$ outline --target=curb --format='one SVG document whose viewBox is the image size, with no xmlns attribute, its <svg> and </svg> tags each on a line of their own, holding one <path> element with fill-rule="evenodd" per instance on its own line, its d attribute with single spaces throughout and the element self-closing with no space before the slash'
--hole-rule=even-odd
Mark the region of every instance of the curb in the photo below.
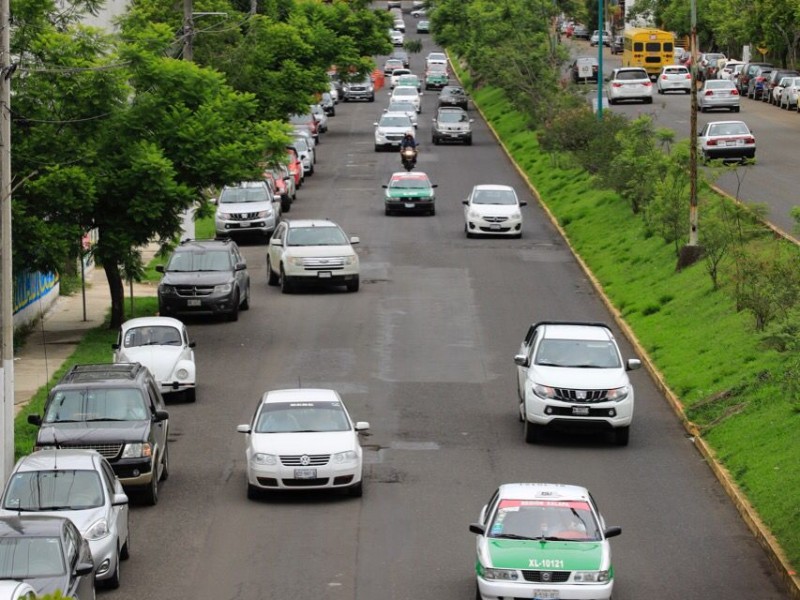
<svg viewBox="0 0 800 600">
<path fill-rule="evenodd" d="M 633 347 L 659 390 L 665 397 L 692 440 L 693 444 L 713 472 L 758 543 L 767 551 L 768 557 L 794 600 L 800 600 L 800 577 L 792 567 L 780 545 L 735 482 L 726 468 L 717 459 L 714 451 L 701 436 L 698 428 L 687 416 L 680 400 L 667 385 L 662 374 L 655 365 L 633 331 L 606 295 L 602 286 L 580 255 L 576 252 L 567 235 L 550 209 L 543 201 L 538 191 L 525 172 L 517 163 L 493 126 L 486 117 L 479 105 L 473 101 L 473 105 L 479 113 L 514 168 L 524 181 L 553 226 L 567 245 L 577 262 L 621 330 Z M 799 241 L 771 224 L 764 223 L 778 235 L 788 240 L 800 245 Z M 715 185 L 711 185 L 712 189 L 731 199 L 730 195 L 720 189 Z M 454 68 L 454 76 L 462 83 Z M 733 199 L 739 204 L 744 206 L 740 201 Z"/>
</svg>

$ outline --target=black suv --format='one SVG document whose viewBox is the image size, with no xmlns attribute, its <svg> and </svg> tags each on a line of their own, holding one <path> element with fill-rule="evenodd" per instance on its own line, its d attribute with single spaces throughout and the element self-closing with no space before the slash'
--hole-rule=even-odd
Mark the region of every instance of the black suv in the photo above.
<svg viewBox="0 0 800 600">
<path fill-rule="evenodd" d="M 57 448 L 94 449 L 108 460 L 126 491 L 141 492 L 146 503 L 153 505 L 158 502 L 158 482 L 167 479 L 169 472 L 169 456 L 168 447 L 169 419 L 159 387 L 148 369 L 138 363 L 74 365 L 50 391 L 42 416 L 29 414 L 27 422 L 40 427 L 34 449 Z"/>
<path fill-rule="evenodd" d="M 225 315 L 231 321 L 238 320 L 239 310 L 248 310 L 250 297 L 250 279 L 245 260 L 235 242 L 229 239 L 185 240 L 175 250 L 166 264 L 155 267 L 163 276 L 158 287 L 159 315 L 170 316 L 184 314 L 202 314 Z"/>
<path fill-rule="evenodd" d="M 464 89 L 458 86 L 448 86 L 443 87 L 439 95 L 438 102 L 438 107 L 456 107 L 461 108 L 466 111 L 468 108 L 468 99 Z"/>
</svg>

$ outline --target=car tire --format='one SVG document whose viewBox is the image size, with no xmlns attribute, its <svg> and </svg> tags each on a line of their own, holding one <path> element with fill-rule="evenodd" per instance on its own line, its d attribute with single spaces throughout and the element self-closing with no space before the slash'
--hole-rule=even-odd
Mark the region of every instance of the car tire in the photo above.
<svg viewBox="0 0 800 600">
<path fill-rule="evenodd" d="M 291 199 L 287 194 L 286 198 L 282 197 L 281 202 L 281 211 L 282 213 L 286 213 L 290 212 L 291 208 Z"/>
<path fill-rule="evenodd" d="M 374 148 L 375 152 L 380 152 L 381 150 L 381 146 L 377 144 L 375 144 Z"/>
<path fill-rule="evenodd" d="M 282 293 L 287 295 L 293 291 L 293 286 L 289 279 L 285 274 L 285 272 L 281 265 L 280 272 L 280 281 L 279 281 Z"/>
<path fill-rule="evenodd" d="M 235 295 L 233 303 L 233 307 L 227 316 L 227 321 L 234 322 L 238 321 L 239 316 L 240 302 L 238 292 Z"/>
<path fill-rule="evenodd" d="M 352 497 L 363 497 L 363 481 L 358 481 L 360 482 L 356 484 L 347 488 L 347 494 Z"/>
<path fill-rule="evenodd" d="M 250 500 L 258 500 L 262 497 L 261 490 L 255 486 L 248 483 L 247 486 L 247 498 Z"/>
<path fill-rule="evenodd" d="M 740 107 L 737 106 L 732 108 L 732 112 L 737 113 L 741 112 L 740 111 Z"/>
<path fill-rule="evenodd" d="M 524 434 L 525 442 L 529 444 L 537 443 L 540 439 L 541 435 L 540 426 L 532 423 L 526 419 L 524 419 Z"/>
<path fill-rule="evenodd" d="M 128 534 L 124 544 L 121 548 L 119 558 L 124 561 L 130 559 L 130 528 L 128 525 Z"/>
<path fill-rule="evenodd" d="M 246 290 L 246 294 L 244 299 L 240 306 L 241 310 L 245 311 L 249 310 L 250 306 L 250 291 L 249 284 Z"/>
<path fill-rule="evenodd" d="M 464 231 L 467 238 L 470 239 L 474 237 L 474 235 L 473 233 L 469 231 L 468 225 L 465 223 L 464 227 Z"/>
<path fill-rule="evenodd" d="M 164 451 L 161 462 L 161 473 L 158 481 L 166 481 L 169 476 L 169 470 L 170 466 L 169 461 L 169 447 L 170 446 L 166 445 Z"/>
<path fill-rule="evenodd" d="M 374 93 L 373 95 L 369 97 L 368 101 L 370 102 L 374 102 L 375 98 Z"/>
<path fill-rule="evenodd" d="M 657 88 L 657 93 L 661 95 L 663 95 L 664 91 L 660 88 Z"/>
<path fill-rule="evenodd" d="M 315 171 L 315 168 L 313 162 L 312 162 L 311 166 L 308 172 L 308 176 L 313 176 Z"/>
<path fill-rule="evenodd" d="M 707 108 L 704 106 L 700 107 L 700 113 L 705 113 L 707 112 Z"/>
<path fill-rule="evenodd" d="M 521 239 L 522 237 L 522 232 L 519 232 L 512 237 L 515 239 Z"/>
<path fill-rule="evenodd" d="M 645 100 L 646 105 L 647 104 L 652 104 L 653 102 L 653 98 L 651 97 L 647 98 Z"/>
<path fill-rule="evenodd" d="M 480 593 L 480 590 L 477 584 L 476 585 L 476 589 L 475 600 L 483 600 L 483 599 Z"/>
<path fill-rule="evenodd" d="M 187 388 L 184 393 L 184 400 L 188 403 L 196 403 L 196 386 L 191 388 Z"/>
<path fill-rule="evenodd" d="M 608 101 L 609 105 L 614 105 L 616 104 L 616 100 L 614 99 L 609 98 Z"/>
<path fill-rule="evenodd" d="M 267 261 L 267 282 L 269 286 L 277 286 L 279 283 L 279 275 L 275 274 L 271 267 L 271 262 L 268 256 Z"/>
<path fill-rule="evenodd" d="M 435 216 L 436 212 L 436 211 L 435 207 L 433 207 L 429 209 L 428 214 L 430 216 Z"/>
<path fill-rule="evenodd" d="M 388 216 L 392 215 L 392 212 L 389 208 L 385 208 L 385 215 Z"/>
<path fill-rule="evenodd" d="M 471 136 L 465 139 L 465 145 L 470 146 L 472 145 L 472 138 Z"/>
<path fill-rule="evenodd" d="M 629 425 L 625 427 L 619 427 L 614 430 L 614 441 L 617 446 L 627 446 L 629 442 L 630 429 Z"/>
<path fill-rule="evenodd" d="M 153 473 L 149 487 L 143 492 L 143 497 L 145 504 L 151 506 L 155 506 L 158 502 L 158 477 L 157 473 Z"/>
<path fill-rule="evenodd" d="M 358 292 L 360 287 L 360 280 L 357 274 L 354 279 L 346 282 L 346 288 L 348 292 L 353 293 Z"/>
<path fill-rule="evenodd" d="M 121 581 L 120 574 L 120 556 L 119 552 L 117 552 L 114 572 L 111 577 L 102 581 L 102 587 L 106 589 L 119 589 Z"/>
</svg>

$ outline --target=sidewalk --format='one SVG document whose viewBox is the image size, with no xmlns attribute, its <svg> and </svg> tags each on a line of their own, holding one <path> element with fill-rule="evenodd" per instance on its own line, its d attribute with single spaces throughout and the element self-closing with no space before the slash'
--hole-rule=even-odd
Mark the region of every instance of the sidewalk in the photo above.
<svg viewBox="0 0 800 600">
<path fill-rule="evenodd" d="M 110 293 L 104 269 L 95 267 L 86 274 L 85 302 L 86 306 L 86 320 L 84 320 L 84 294 L 80 291 L 71 296 L 60 296 L 45 314 L 43 318 L 29 334 L 22 348 L 17 351 L 14 359 L 15 401 L 15 415 L 29 401 L 39 388 L 47 384 L 52 376 L 73 352 L 87 331 L 103 324 L 111 305 Z M 134 297 L 153 296 L 157 295 L 157 285 L 150 283 L 134 283 Z M 143 260 L 147 265 L 158 246 L 143 249 Z M 127 301 L 129 286 L 125 284 L 125 296 Z M 112 350 L 109 346 L 108 360 L 111 360 Z"/>
</svg>

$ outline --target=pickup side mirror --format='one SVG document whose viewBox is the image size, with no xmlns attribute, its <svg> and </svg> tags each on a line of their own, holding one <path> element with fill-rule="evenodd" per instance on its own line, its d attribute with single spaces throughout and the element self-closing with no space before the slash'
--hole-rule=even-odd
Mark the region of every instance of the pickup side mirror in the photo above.
<svg viewBox="0 0 800 600">
<path fill-rule="evenodd" d="M 163 265 L 156 265 L 155 268 L 156 272 L 163 273 L 165 272 L 165 266 Z"/>
<path fill-rule="evenodd" d="M 463 200 L 462 203 L 463 205 L 467 205 L 468 207 L 469 203 L 469 200 L 467 199 Z"/>
<path fill-rule="evenodd" d="M 118 350 L 120 347 L 120 345 L 116 343 L 113 343 L 111 346 L 113 350 Z"/>
<path fill-rule="evenodd" d="M 383 184 L 381 187 L 385 189 L 388 189 L 388 185 L 387 184 Z"/>
<path fill-rule="evenodd" d="M 237 262 L 234 268 L 235 271 L 241 271 L 246 269 L 246 262 Z"/>
<path fill-rule="evenodd" d="M 629 371 L 635 370 L 640 368 L 641 366 L 641 361 L 638 359 L 628 359 L 626 365 L 626 370 Z"/>
<path fill-rule="evenodd" d="M 196 347 L 196 343 L 195 341 L 191 341 L 188 346 L 190 348 L 194 348 Z"/>
<path fill-rule="evenodd" d="M 432 186 L 430 187 L 434 188 L 438 188 L 438 184 L 432 184 Z"/>
<path fill-rule="evenodd" d="M 519 204 L 521 207 L 526 206 L 528 205 L 527 201 L 523 201 L 525 200 L 521 201 L 520 200 Z"/>
<path fill-rule="evenodd" d="M 514 361 L 516 365 L 524 367 L 528 367 L 529 366 L 529 362 L 528 358 L 526 354 L 518 354 L 514 356 Z"/>
<path fill-rule="evenodd" d="M 30 414 L 27 418 L 27 422 L 30 424 L 37 426 L 41 426 L 42 422 L 42 419 L 40 415 L 34 414 Z"/>
<path fill-rule="evenodd" d="M 169 413 L 165 410 L 160 409 L 155 411 L 153 419 L 156 422 L 162 422 L 168 419 L 169 417 Z"/>
<path fill-rule="evenodd" d="M 354 429 L 357 431 L 364 431 L 369 430 L 370 426 L 369 422 L 361 421 L 355 423 Z"/>
<path fill-rule="evenodd" d="M 359 244 L 360 242 L 360 238 L 356 236 L 352 236 L 351 238 L 350 236 L 350 244 L 352 245 Z"/>
</svg>

